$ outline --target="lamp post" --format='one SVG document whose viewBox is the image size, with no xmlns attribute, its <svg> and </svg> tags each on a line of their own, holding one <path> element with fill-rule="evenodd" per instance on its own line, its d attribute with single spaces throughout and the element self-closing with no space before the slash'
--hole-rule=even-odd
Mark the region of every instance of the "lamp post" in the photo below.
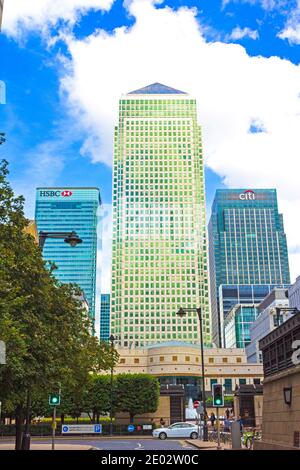
<svg viewBox="0 0 300 470">
<path fill-rule="evenodd" d="M 39 246 L 42 252 L 47 238 L 58 239 L 63 239 L 65 243 L 69 244 L 71 247 L 75 247 L 78 244 L 82 243 L 82 239 L 80 239 L 76 232 L 72 231 L 73 232 L 47 232 L 39 231 Z M 30 450 L 30 438 L 31 440 L 30 431 L 30 421 L 31 399 L 31 393 L 30 386 L 27 387 L 26 408 L 26 420 L 24 432 L 22 440 L 22 450 Z"/>
<path fill-rule="evenodd" d="M 277 327 L 280 326 L 280 314 L 281 312 L 295 314 L 299 313 L 299 310 L 295 307 L 276 307 L 275 310 L 276 311 Z"/>
<path fill-rule="evenodd" d="M 203 336 L 202 319 L 202 311 L 201 307 L 197 308 L 180 308 L 176 315 L 183 317 L 189 312 L 196 312 L 198 316 L 200 327 L 200 335 L 201 357 L 201 361 L 202 383 L 202 395 L 204 420 L 203 427 L 203 441 L 208 441 L 207 415 L 206 407 L 206 403 L 205 380 L 205 376 L 204 353 Z"/>
<path fill-rule="evenodd" d="M 39 234 L 39 245 L 41 249 L 42 250 L 43 250 L 45 242 L 47 238 L 54 239 L 63 239 L 65 243 L 69 244 L 71 247 L 75 247 L 77 244 L 81 244 L 83 242 L 82 241 L 75 231 L 69 232 L 48 232 L 40 231 Z"/>
<path fill-rule="evenodd" d="M 115 338 L 112 334 L 109 338 L 109 340 L 111 344 L 111 367 L 110 386 L 110 434 L 112 437 L 113 433 L 113 362 L 114 346 Z"/>
</svg>

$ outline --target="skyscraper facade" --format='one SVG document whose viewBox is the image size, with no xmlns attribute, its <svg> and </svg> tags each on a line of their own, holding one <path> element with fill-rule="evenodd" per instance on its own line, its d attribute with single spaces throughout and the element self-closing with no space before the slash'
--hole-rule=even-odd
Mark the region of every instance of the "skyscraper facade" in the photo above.
<svg viewBox="0 0 300 470">
<path fill-rule="evenodd" d="M 113 191 L 113 226 L 111 316 L 111 331 L 121 346 L 143 346 L 165 341 L 180 340 L 195 343 L 199 342 L 199 327 L 196 312 L 189 312 L 186 317 L 180 318 L 176 313 L 180 307 L 202 307 L 204 340 L 207 345 L 211 342 L 207 255 L 204 176 L 201 135 L 201 129 L 197 122 L 196 101 L 185 93 L 157 83 L 125 95 L 120 99 L 119 114 L 119 123 L 115 130 Z"/>
<path fill-rule="evenodd" d="M 239 295 L 242 299 L 245 290 L 245 301 L 249 302 L 254 295 L 259 301 L 259 292 L 268 290 L 276 286 L 281 287 L 288 286 L 290 282 L 288 255 L 286 236 L 284 232 L 283 217 L 278 211 L 277 196 L 275 189 L 219 189 L 216 193 L 212 208 L 212 213 L 209 224 L 209 244 L 210 278 L 212 305 L 212 320 L 213 342 L 219 345 L 223 344 L 224 320 L 228 310 L 224 314 L 223 293 L 232 297 L 234 290 L 239 291 Z M 231 304 L 244 303 L 239 299 L 231 299 Z M 236 288 L 242 285 L 242 289 Z"/>
<path fill-rule="evenodd" d="M 90 318 L 94 321 L 95 317 L 96 273 L 97 243 L 97 228 L 100 205 L 101 205 L 100 193 L 98 188 L 37 188 L 36 195 L 36 211 L 35 215 L 38 231 L 54 232 L 67 231 L 75 231 L 84 242 L 73 249 L 61 239 L 46 239 L 43 251 L 44 259 L 54 262 L 57 268 L 54 272 L 55 276 L 63 283 L 76 283 L 83 291 L 88 302 Z"/>
<path fill-rule="evenodd" d="M 108 341 L 110 336 L 110 294 L 101 294 L 101 298 L 100 317 L 100 340 L 103 341 Z"/>
</svg>

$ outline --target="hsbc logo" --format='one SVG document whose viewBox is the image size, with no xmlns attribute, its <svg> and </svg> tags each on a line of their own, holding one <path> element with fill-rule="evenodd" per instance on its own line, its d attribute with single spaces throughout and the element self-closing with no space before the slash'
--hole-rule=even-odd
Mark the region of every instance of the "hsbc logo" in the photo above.
<svg viewBox="0 0 300 470">
<path fill-rule="evenodd" d="M 64 197 L 68 197 L 72 196 L 72 191 L 68 190 L 60 191 L 48 190 L 46 191 L 40 191 L 40 197 L 60 197 L 60 196 Z"/>
<path fill-rule="evenodd" d="M 245 192 L 239 195 L 239 199 L 244 201 L 247 200 L 252 200 L 252 201 L 256 199 L 256 196 L 253 190 L 246 190 Z"/>
<path fill-rule="evenodd" d="M 61 196 L 65 197 L 69 197 L 72 196 L 72 191 L 68 190 L 66 190 L 62 192 L 61 195 Z"/>
</svg>

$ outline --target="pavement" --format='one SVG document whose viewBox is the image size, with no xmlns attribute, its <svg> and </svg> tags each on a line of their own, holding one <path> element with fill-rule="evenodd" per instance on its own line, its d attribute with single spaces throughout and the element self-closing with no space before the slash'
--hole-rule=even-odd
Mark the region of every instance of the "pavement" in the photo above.
<svg viewBox="0 0 300 470">
<path fill-rule="evenodd" d="M 205 442 L 201 440 L 195 439 L 197 440 L 187 440 L 186 443 L 193 446 L 198 449 L 201 450 L 217 450 L 217 443 L 208 441 L 209 442 Z M 221 444 L 221 449 L 219 450 L 231 450 L 231 445 L 229 444 Z"/>
<path fill-rule="evenodd" d="M 184 439 L 178 440 L 169 439 L 162 441 L 158 439 L 154 439 L 150 436 L 146 438 L 132 437 L 124 439 L 124 437 L 116 438 L 108 438 L 104 437 L 96 439 L 92 437 L 86 439 L 78 438 L 68 439 L 58 438 L 55 442 L 55 450 L 114 450 L 133 451 L 144 450 L 148 451 L 152 450 L 156 451 L 165 450 L 169 451 L 190 450 L 195 450 L 195 446 L 191 443 L 195 441 L 188 442 Z M 31 438 L 31 450 L 51 450 L 51 440 L 48 438 L 41 439 Z M 0 440 L 0 450 L 14 450 L 15 445 L 13 440 Z"/>
</svg>

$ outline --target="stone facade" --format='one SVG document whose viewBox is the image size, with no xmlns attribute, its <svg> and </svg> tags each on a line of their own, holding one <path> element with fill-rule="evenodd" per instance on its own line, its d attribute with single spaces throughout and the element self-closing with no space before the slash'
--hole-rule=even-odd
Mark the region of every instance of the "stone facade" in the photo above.
<svg viewBox="0 0 300 470">
<path fill-rule="evenodd" d="M 123 373 L 145 373 L 153 375 L 159 378 L 168 377 L 201 377 L 201 361 L 200 346 L 196 345 L 181 343 L 162 343 L 146 348 L 118 348 L 118 352 L 120 356 L 119 362 L 114 371 L 116 374 Z M 244 349 L 226 349 L 208 348 L 204 350 L 205 372 L 205 388 L 209 393 L 211 390 L 211 379 L 215 379 L 224 384 L 226 378 L 232 379 L 232 391 L 239 383 L 240 379 L 244 380 L 246 384 L 254 384 L 254 379 L 263 380 L 263 372 L 261 364 L 248 364 Z"/>
<path fill-rule="evenodd" d="M 263 420 L 263 438 L 261 442 L 257 442 L 256 449 L 300 450 L 299 445 L 299 439 L 296 439 L 300 432 L 300 365 L 295 368 L 288 370 L 265 379 L 264 384 L 264 397 Z M 292 401 L 291 405 L 285 404 L 284 395 L 284 388 L 292 386 Z"/>
</svg>

